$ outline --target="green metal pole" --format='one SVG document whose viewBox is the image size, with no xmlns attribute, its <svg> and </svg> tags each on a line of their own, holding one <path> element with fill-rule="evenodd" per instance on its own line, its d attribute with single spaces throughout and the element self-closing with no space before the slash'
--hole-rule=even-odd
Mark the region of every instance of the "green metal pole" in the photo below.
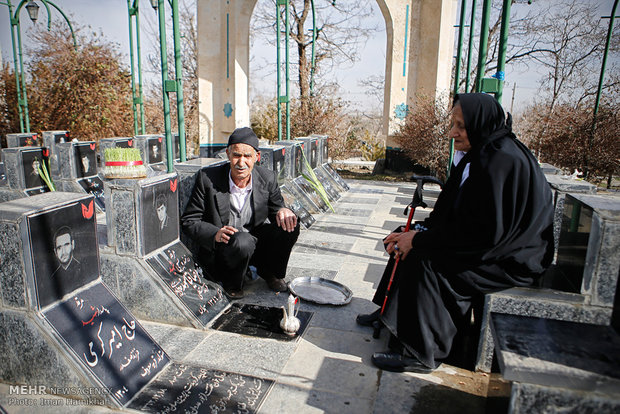
<svg viewBox="0 0 620 414">
<path fill-rule="evenodd" d="M 289 72 L 289 33 L 290 29 L 289 22 L 289 1 L 286 1 L 286 9 L 285 24 L 286 28 L 285 39 L 285 71 L 286 83 L 285 87 L 286 93 L 286 140 L 290 140 L 290 92 L 289 88 L 290 83 Z"/>
<path fill-rule="evenodd" d="M 453 93 L 455 95 L 458 93 L 460 77 L 460 67 L 462 55 L 462 49 L 463 43 L 464 31 L 466 12 L 466 6 L 467 0 L 461 0 L 461 8 L 459 28 L 458 39 L 457 51 L 455 73 L 455 77 Z"/>
<path fill-rule="evenodd" d="M 20 71 L 21 86 L 22 92 L 21 90 L 22 97 L 21 104 L 23 108 L 23 111 L 25 123 L 25 132 L 28 133 L 30 132 L 29 114 L 28 107 L 25 79 L 23 65 L 22 45 L 21 40 L 21 33 L 19 21 L 19 12 L 22 6 L 26 0 L 22 0 L 16 10 L 15 14 L 15 18 L 17 30 L 17 34 L 18 52 Z"/>
<path fill-rule="evenodd" d="M 173 172 L 173 148 L 171 131 L 170 108 L 168 92 L 174 91 L 175 82 L 168 80 L 168 70 L 167 55 L 166 38 L 165 19 L 164 0 L 158 0 L 158 10 L 157 8 L 159 23 L 160 45 L 161 62 L 162 82 L 163 102 L 164 120 L 166 143 L 167 167 L 168 174 Z"/>
<path fill-rule="evenodd" d="M 466 70 L 466 80 L 465 91 L 467 94 L 470 90 L 470 83 L 471 63 L 473 59 L 473 42 L 475 30 L 475 22 L 476 0 L 473 0 L 472 3 L 470 23 L 470 32 L 468 42 L 468 54 Z"/>
<path fill-rule="evenodd" d="M 278 136 L 278 141 L 282 140 L 282 125 L 281 102 L 281 83 L 280 74 L 281 70 L 280 39 L 280 33 L 281 17 L 280 19 L 281 6 L 285 0 L 278 0 L 277 4 L 276 23 L 276 34 L 277 42 L 276 46 L 277 60 L 277 98 L 276 100 L 277 104 Z"/>
<path fill-rule="evenodd" d="M 481 22 L 480 42 L 476 81 L 476 86 L 475 88 L 476 92 L 481 92 L 482 88 L 482 80 L 485 70 L 485 65 L 487 54 L 489 24 L 491 4 L 491 0 L 484 0 Z"/>
<path fill-rule="evenodd" d="M 132 105 L 134 125 L 134 135 L 138 135 L 138 124 L 137 101 L 135 81 L 135 67 L 134 58 L 133 29 L 132 16 L 135 16 L 137 11 L 137 0 L 134 0 L 132 6 L 132 0 L 127 0 L 128 14 L 129 35 L 130 61 L 131 82 L 132 94 Z"/>
<path fill-rule="evenodd" d="M 144 111 L 143 96 L 143 92 L 142 87 L 143 83 L 141 65 L 141 58 L 140 35 L 139 8 L 136 0 L 136 6 L 135 10 L 136 20 L 136 37 L 138 68 L 138 101 L 140 108 L 140 120 L 141 122 L 140 131 L 142 135 L 146 134 Z"/>
<path fill-rule="evenodd" d="M 48 31 L 50 30 L 51 24 L 51 13 L 49 12 L 49 8 L 47 5 L 48 3 L 52 5 L 63 17 L 68 25 L 71 33 L 74 46 L 74 50 L 77 51 L 77 44 L 75 36 L 74 31 L 70 22 L 70 21 L 63 11 L 55 4 L 52 2 L 48 0 L 41 0 L 42 2 L 45 6 L 47 10 L 48 14 Z"/>
<path fill-rule="evenodd" d="M 606 44 L 604 52 L 598 86 L 593 115 L 593 122 L 592 131 L 594 132 L 596 124 L 597 113 L 598 113 L 604 78 L 608 53 L 614 24 L 616 10 L 618 5 L 618 0 L 615 0 L 612 8 L 606 41 Z"/>
<path fill-rule="evenodd" d="M 19 21 L 13 18 L 13 9 L 10 0 L 7 0 L 7 3 L 1 3 L 8 7 L 9 11 L 9 16 L 11 27 L 11 37 L 13 57 L 14 69 L 15 80 L 16 84 L 17 104 L 20 123 L 20 132 L 24 134 L 24 117 L 22 105 L 21 92 L 20 83 L 21 85 L 20 74 L 18 65 L 17 48 L 15 38 L 15 29 L 19 30 Z"/>
<path fill-rule="evenodd" d="M 495 96 L 499 103 L 501 104 L 502 100 L 505 76 L 505 66 L 507 46 L 511 9 L 512 0 L 503 0 L 502 16 L 500 34 L 497 71 L 495 76 L 498 80 L 498 90 Z"/>
<path fill-rule="evenodd" d="M 180 42 L 180 27 L 179 17 L 178 0 L 172 0 L 173 35 L 175 59 L 175 78 L 176 86 L 177 112 L 178 130 L 180 146 L 180 162 L 186 162 L 186 142 L 184 122 L 184 105 L 182 79 L 182 60 Z"/>
</svg>

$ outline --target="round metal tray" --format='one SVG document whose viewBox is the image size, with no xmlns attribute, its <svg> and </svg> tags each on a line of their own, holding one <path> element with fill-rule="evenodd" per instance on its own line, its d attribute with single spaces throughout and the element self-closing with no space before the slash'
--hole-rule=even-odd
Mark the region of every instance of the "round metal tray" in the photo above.
<svg viewBox="0 0 620 414">
<path fill-rule="evenodd" d="M 351 290 L 345 286 L 337 282 L 318 277 L 299 277 L 289 282 L 289 290 L 295 295 L 305 300 L 320 304 L 343 305 L 348 304 L 351 300 L 353 295 Z"/>
</svg>

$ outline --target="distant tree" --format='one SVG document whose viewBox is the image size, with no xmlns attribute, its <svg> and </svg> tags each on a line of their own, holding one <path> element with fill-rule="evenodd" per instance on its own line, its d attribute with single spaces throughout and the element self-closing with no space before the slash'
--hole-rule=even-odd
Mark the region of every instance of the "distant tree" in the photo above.
<svg viewBox="0 0 620 414">
<path fill-rule="evenodd" d="M 608 189 L 611 185 L 612 177 L 620 173 L 620 140 L 618 140 L 616 131 L 620 116 L 617 105 L 613 106 L 606 102 L 600 107 L 595 130 L 592 130 L 593 115 L 592 111 L 593 105 L 589 103 L 576 106 L 567 104 L 560 104 L 556 105 L 553 115 L 549 117 L 546 104 L 540 104 L 532 107 L 515 123 L 518 127 L 518 132 L 524 139 L 535 153 L 539 154 L 539 159 L 572 173 L 575 169 L 581 171 L 588 180 L 595 182 L 601 179 L 606 179 Z"/>
<path fill-rule="evenodd" d="M 0 74 L 0 136 L 4 137 L 8 133 L 20 132 L 19 114 L 18 116 L 16 87 L 15 74 L 9 67 L 9 63 L 5 63 Z M 2 141 L 2 146 L 6 147 L 6 142 Z"/>
<path fill-rule="evenodd" d="M 448 136 L 450 111 L 445 104 L 445 99 L 436 99 L 425 96 L 419 96 L 415 107 L 410 110 L 400 128 L 395 135 L 396 140 L 406 155 L 417 163 L 430 169 L 432 174 L 441 179 L 445 179 L 449 155 L 449 140 Z"/>
<path fill-rule="evenodd" d="M 91 32 L 85 27 L 76 26 L 77 50 L 75 52 L 69 31 L 61 23 L 52 24 L 51 30 L 37 30 L 32 33 L 33 46 L 29 51 L 31 57 L 27 65 L 29 74 L 28 99 L 32 131 L 59 130 L 70 130 L 72 137 L 85 140 L 97 140 L 104 137 L 129 136 L 133 134 L 132 127 L 131 95 L 129 73 L 121 65 L 121 57 L 118 51 L 118 45 L 106 41 L 101 34 Z"/>
</svg>

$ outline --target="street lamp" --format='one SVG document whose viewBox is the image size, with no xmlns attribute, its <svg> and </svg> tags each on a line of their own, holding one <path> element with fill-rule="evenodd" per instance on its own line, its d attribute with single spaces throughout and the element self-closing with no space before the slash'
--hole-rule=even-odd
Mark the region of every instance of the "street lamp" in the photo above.
<svg viewBox="0 0 620 414">
<path fill-rule="evenodd" d="M 33 1 L 32 0 L 25 6 L 26 8 L 30 18 L 33 22 L 34 23 L 37 21 L 38 17 L 39 6 Z"/>
<path fill-rule="evenodd" d="M 11 37 L 13 53 L 14 69 L 16 81 L 16 86 L 18 106 L 18 112 L 20 120 L 20 132 L 30 132 L 26 86 L 24 77 L 22 49 L 21 42 L 21 31 L 19 18 L 19 14 L 24 4 L 31 20 L 35 23 L 38 18 L 38 11 L 39 7 L 34 0 L 21 0 L 13 14 L 13 7 L 10 0 L 6 0 L 6 2 L 0 2 L 0 4 L 8 6 L 11 29 Z M 65 14 L 55 4 L 48 0 L 40 0 L 46 8 L 48 15 L 48 30 L 50 30 L 51 24 L 51 14 L 48 6 L 51 5 L 63 16 L 69 27 L 72 35 L 74 47 L 77 51 L 77 45 L 73 29 L 70 22 Z M 18 56 L 19 58 L 19 67 L 18 64 Z"/>
</svg>

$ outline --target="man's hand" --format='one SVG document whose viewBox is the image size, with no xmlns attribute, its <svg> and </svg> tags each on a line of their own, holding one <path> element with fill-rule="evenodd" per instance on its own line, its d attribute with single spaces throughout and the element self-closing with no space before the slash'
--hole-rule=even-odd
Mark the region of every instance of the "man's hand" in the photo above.
<svg viewBox="0 0 620 414">
<path fill-rule="evenodd" d="M 389 254 L 393 254 L 397 257 L 404 259 L 408 254 L 412 248 L 412 242 L 413 238 L 417 232 L 415 231 L 390 233 L 384 240 L 384 243 L 387 244 L 386 250 Z"/>
<path fill-rule="evenodd" d="M 230 239 L 231 236 L 238 231 L 237 229 L 231 226 L 224 226 L 218 230 L 215 236 L 215 242 L 221 243 L 225 243 L 227 244 Z"/>
<path fill-rule="evenodd" d="M 276 215 L 276 219 L 277 225 L 287 232 L 293 232 L 297 224 L 297 217 L 290 209 L 286 208 L 281 208 Z"/>
</svg>

